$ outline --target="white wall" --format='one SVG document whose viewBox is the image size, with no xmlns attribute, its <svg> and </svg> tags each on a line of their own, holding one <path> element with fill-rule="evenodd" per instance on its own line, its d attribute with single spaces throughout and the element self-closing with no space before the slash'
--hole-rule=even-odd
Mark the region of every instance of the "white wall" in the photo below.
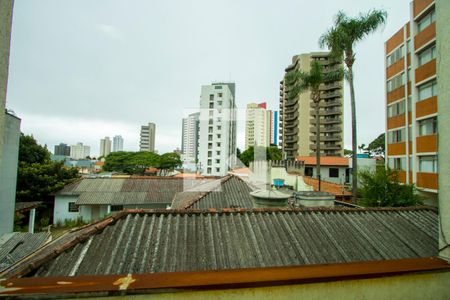
<svg viewBox="0 0 450 300">
<path fill-rule="evenodd" d="M 347 167 L 339 167 L 325 166 L 321 166 L 321 178 L 322 180 L 334 183 L 341 184 L 345 184 L 346 179 L 345 176 Z M 339 177 L 329 177 L 329 172 L 330 168 L 338 168 L 339 170 Z M 311 167 L 313 170 L 313 178 L 316 178 L 316 167 L 314 166 L 307 166 L 308 168 Z"/>
<path fill-rule="evenodd" d="M 64 222 L 64 220 L 68 219 L 69 220 L 75 220 L 80 217 L 80 213 L 78 212 L 69 212 L 69 202 L 76 202 L 78 198 L 77 196 L 65 196 L 57 195 L 56 197 L 55 195 L 54 212 L 53 223 L 55 224 L 59 222 L 65 223 Z"/>
</svg>

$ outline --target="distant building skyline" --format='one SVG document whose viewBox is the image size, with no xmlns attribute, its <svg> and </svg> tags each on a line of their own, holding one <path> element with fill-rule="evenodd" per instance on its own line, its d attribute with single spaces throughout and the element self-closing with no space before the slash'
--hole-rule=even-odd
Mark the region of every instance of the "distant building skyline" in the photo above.
<svg viewBox="0 0 450 300">
<path fill-rule="evenodd" d="M 78 144 L 72 145 L 70 147 L 70 158 L 75 159 L 83 159 L 89 156 L 90 156 L 90 146 L 86 145 L 82 145 L 84 144 L 81 142 L 76 143 Z"/>
<path fill-rule="evenodd" d="M 123 151 L 123 147 L 124 141 L 123 137 L 120 135 L 115 135 L 113 139 L 113 147 L 112 152 L 116 152 Z"/>
<path fill-rule="evenodd" d="M 153 123 L 149 122 L 148 125 L 145 125 L 141 126 L 140 137 L 140 151 L 146 151 L 155 152 L 155 137 L 156 125 Z"/>
<path fill-rule="evenodd" d="M 70 156 L 70 146 L 64 143 L 60 143 L 59 145 L 55 145 L 54 148 L 54 155 L 69 156 Z"/>
<path fill-rule="evenodd" d="M 106 137 L 100 140 L 100 148 L 99 157 L 104 157 L 108 156 L 111 152 L 111 141 L 109 137 L 107 135 Z"/>
<path fill-rule="evenodd" d="M 245 150 L 252 146 L 257 146 L 268 147 L 270 144 L 273 136 L 272 131 L 272 111 L 266 109 L 267 107 L 266 101 L 261 103 L 251 103 L 247 104 L 246 110 L 245 141 Z"/>
<path fill-rule="evenodd" d="M 186 163 L 195 164 L 198 157 L 198 146 L 199 130 L 199 126 L 200 112 L 196 112 L 189 115 L 187 118 L 183 118 L 182 123 L 182 143 L 181 147 L 182 157 L 183 162 Z"/>
<path fill-rule="evenodd" d="M 214 83 L 210 85 L 205 85 L 201 87 L 200 109 L 200 121 L 198 153 L 198 158 L 200 170 L 202 175 L 217 176 L 224 176 L 236 164 L 236 114 L 235 91 L 235 83 Z"/>
</svg>

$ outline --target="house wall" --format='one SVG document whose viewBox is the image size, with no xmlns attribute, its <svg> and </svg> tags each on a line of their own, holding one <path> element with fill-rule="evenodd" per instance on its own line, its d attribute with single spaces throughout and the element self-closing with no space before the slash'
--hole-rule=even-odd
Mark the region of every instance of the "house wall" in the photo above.
<svg viewBox="0 0 450 300">
<path fill-rule="evenodd" d="M 194 299 L 256 299 L 327 299 L 332 298 L 333 300 L 362 299 L 368 300 L 389 299 L 450 299 L 450 290 L 447 283 L 450 282 L 450 271 L 445 272 L 434 272 L 419 274 L 412 274 L 370 279 L 346 280 L 318 283 L 288 285 L 254 288 L 230 289 L 199 291 L 156 293 L 141 295 L 130 295 L 105 297 L 101 299 L 131 299 L 137 300 L 146 299 L 181 299 L 185 300 Z M 89 299 L 100 299 L 100 298 L 93 297 Z"/>
<path fill-rule="evenodd" d="M 323 180 L 329 182 L 340 184 L 345 184 L 346 180 L 345 176 L 347 167 L 339 167 L 325 166 L 321 166 L 321 180 Z M 329 176 L 329 172 L 330 168 L 338 168 L 339 172 L 338 177 L 331 177 Z M 313 178 L 316 178 L 317 173 L 316 171 L 316 167 L 314 166 L 306 166 L 313 169 Z"/>
<path fill-rule="evenodd" d="M 55 195 L 54 210 L 54 215 L 53 220 L 54 224 L 60 222 L 64 223 L 64 220 L 75 220 L 80 217 L 80 212 L 69 212 L 69 202 L 76 202 L 78 198 L 77 196 L 65 196 L 57 195 L 56 197 Z"/>
</svg>

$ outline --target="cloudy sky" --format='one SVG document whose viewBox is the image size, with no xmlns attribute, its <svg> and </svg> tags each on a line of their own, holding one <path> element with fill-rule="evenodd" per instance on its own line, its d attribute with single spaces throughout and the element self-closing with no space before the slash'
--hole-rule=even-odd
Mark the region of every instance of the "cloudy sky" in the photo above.
<svg viewBox="0 0 450 300">
<path fill-rule="evenodd" d="M 198 106 L 201 85 L 217 81 L 236 81 L 237 106 L 242 109 L 249 102 L 267 102 L 272 110 L 278 107 L 279 83 L 294 54 L 318 51 L 318 38 L 332 23 L 333 17 L 339 9 L 353 15 L 374 8 L 385 8 L 389 14 L 387 26 L 357 45 L 357 61 L 355 66 L 359 143 L 368 143 L 385 130 L 384 115 L 384 42 L 409 19 L 409 0 L 319 0 L 275 1 L 253 0 L 205 1 L 87 0 L 41 0 L 37 1 L 15 0 L 7 106 L 22 118 L 22 131 L 27 134 L 33 134 L 39 143 L 48 145 L 52 152 L 54 145 L 63 142 L 70 144 L 80 141 L 91 146 L 91 154 L 98 155 L 100 137 L 123 135 L 125 150 L 138 150 L 140 125 L 150 122 L 157 123 L 156 148 L 161 152 L 171 151 L 181 144 L 181 121 L 184 110 Z M 345 146 L 350 149 L 351 141 L 348 88 L 345 93 Z M 244 141 L 244 127 L 241 121 L 238 127 L 238 145 L 242 148 Z"/>
</svg>

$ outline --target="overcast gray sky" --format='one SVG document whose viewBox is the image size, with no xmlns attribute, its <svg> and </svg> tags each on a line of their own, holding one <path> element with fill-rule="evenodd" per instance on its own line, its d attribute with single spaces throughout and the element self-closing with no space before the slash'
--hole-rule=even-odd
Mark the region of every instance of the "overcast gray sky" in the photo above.
<svg viewBox="0 0 450 300">
<path fill-rule="evenodd" d="M 98 155 L 100 138 L 106 136 L 123 135 L 125 150 L 138 150 L 140 125 L 150 122 L 157 123 L 156 148 L 162 153 L 180 147 L 182 110 L 198 106 L 201 85 L 217 81 L 236 81 L 237 106 L 243 109 L 248 102 L 268 102 L 269 108 L 278 109 L 279 82 L 293 55 L 320 50 L 317 41 L 321 34 L 332 25 L 333 16 L 341 9 L 351 15 L 374 8 L 385 8 L 389 14 L 387 26 L 382 30 L 370 36 L 357 46 L 357 59 L 355 67 L 359 144 L 370 142 L 385 130 L 384 111 L 384 42 L 409 19 L 409 0 L 323 0 L 271 1 L 253 0 L 205 1 L 85 0 L 70 1 L 56 0 L 15 0 L 7 106 L 22 118 L 22 131 L 27 134 L 33 134 L 39 143 L 48 145 L 50 150 L 61 141 L 70 144 L 80 141 L 91 146 L 91 154 Z M 345 146 L 350 149 L 351 141 L 349 96 L 346 84 L 345 99 Z M 238 146 L 242 149 L 244 142 L 244 127 L 241 121 L 238 127 Z"/>
</svg>

